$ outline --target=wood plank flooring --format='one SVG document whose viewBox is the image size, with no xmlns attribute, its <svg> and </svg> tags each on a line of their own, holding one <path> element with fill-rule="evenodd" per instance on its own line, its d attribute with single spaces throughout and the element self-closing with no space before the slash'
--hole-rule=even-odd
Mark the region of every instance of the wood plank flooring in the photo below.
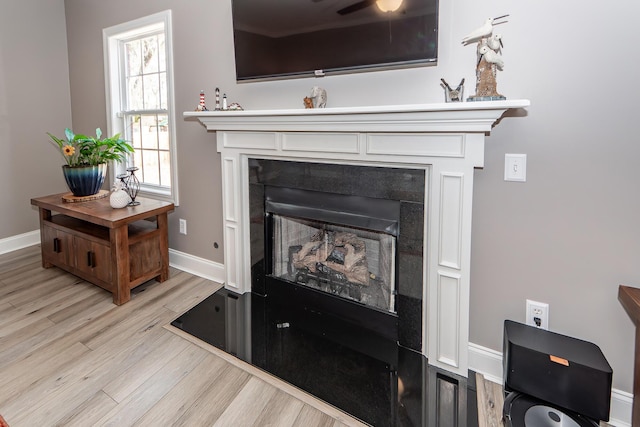
<svg viewBox="0 0 640 427">
<path fill-rule="evenodd" d="M 75 426 L 334 426 L 363 426 L 357 420 L 301 391 L 170 326 L 172 320 L 217 290 L 221 285 L 175 269 L 171 270 L 170 279 L 162 283 L 149 282 L 135 291 L 130 302 L 118 307 L 113 304 L 109 293 L 57 268 L 45 269 L 41 267 L 39 245 L 0 255 L 0 413 L 12 427 Z"/>
<path fill-rule="evenodd" d="M 485 402 L 482 404 L 478 404 L 478 427 L 500 427 L 504 426 L 501 409 L 502 409 L 504 402 L 503 390 L 501 385 L 485 380 L 483 374 L 476 374 L 476 390 L 478 402 Z"/>
</svg>

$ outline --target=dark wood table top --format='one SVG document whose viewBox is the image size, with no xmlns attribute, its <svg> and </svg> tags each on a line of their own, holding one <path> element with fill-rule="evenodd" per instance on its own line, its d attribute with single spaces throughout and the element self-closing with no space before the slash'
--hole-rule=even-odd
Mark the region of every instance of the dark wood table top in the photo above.
<svg viewBox="0 0 640 427">
<path fill-rule="evenodd" d="M 108 197 L 95 200 L 80 202 L 65 202 L 61 197 L 68 193 L 60 193 L 31 199 L 31 204 L 40 208 L 56 212 L 109 228 L 116 228 L 129 223 L 175 210 L 173 203 L 140 197 L 136 198 L 140 205 L 116 209 L 111 207 L 109 201 Z"/>
<path fill-rule="evenodd" d="M 636 326 L 638 326 L 640 321 L 640 289 L 623 285 L 619 286 L 618 298 L 624 308 Z"/>
</svg>

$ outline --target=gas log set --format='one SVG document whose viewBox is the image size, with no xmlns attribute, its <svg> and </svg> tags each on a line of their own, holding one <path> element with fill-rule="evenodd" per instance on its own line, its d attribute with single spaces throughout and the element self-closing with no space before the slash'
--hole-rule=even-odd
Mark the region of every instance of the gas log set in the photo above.
<svg viewBox="0 0 640 427">
<path fill-rule="evenodd" d="M 322 229 L 312 235 L 306 244 L 288 246 L 289 257 L 288 272 L 293 281 L 383 309 L 389 310 L 389 292 L 383 281 L 379 279 L 375 273 L 369 271 L 367 257 L 367 251 L 365 242 L 352 232 L 332 231 Z"/>
</svg>

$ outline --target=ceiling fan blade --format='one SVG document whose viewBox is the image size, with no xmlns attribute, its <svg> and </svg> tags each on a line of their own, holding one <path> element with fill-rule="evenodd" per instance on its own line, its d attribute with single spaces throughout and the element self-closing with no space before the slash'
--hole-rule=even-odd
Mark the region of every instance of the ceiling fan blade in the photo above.
<svg viewBox="0 0 640 427">
<path fill-rule="evenodd" d="M 337 11 L 338 14 L 343 15 L 349 14 L 360 10 L 375 4 L 376 0 L 364 0 L 357 2 L 350 5 Z"/>
</svg>

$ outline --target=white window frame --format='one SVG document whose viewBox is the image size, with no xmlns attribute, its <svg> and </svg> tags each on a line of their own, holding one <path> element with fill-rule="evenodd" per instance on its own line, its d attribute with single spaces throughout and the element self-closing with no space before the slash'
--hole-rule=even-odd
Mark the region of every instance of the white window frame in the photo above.
<svg viewBox="0 0 640 427">
<path fill-rule="evenodd" d="M 141 184 L 140 195 L 157 199 L 169 201 L 177 205 L 179 204 L 178 189 L 176 122 L 175 117 L 173 67 L 172 18 L 171 9 L 103 29 L 103 43 L 107 116 L 107 134 L 112 135 L 118 133 L 126 136 L 123 109 L 126 88 L 121 86 L 123 65 L 119 45 L 132 37 L 164 30 L 165 38 L 167 67 L 166 71 L 167 93 L 167 112 L 170 136 L 171 189 L 167 190 L 153 186 Z M 124 163 L 119 164 L 114 163 L 110 169 L 110 182 L 114 182 L 117 176 L 125 171 L 128 165 Z"/>
</svg>

